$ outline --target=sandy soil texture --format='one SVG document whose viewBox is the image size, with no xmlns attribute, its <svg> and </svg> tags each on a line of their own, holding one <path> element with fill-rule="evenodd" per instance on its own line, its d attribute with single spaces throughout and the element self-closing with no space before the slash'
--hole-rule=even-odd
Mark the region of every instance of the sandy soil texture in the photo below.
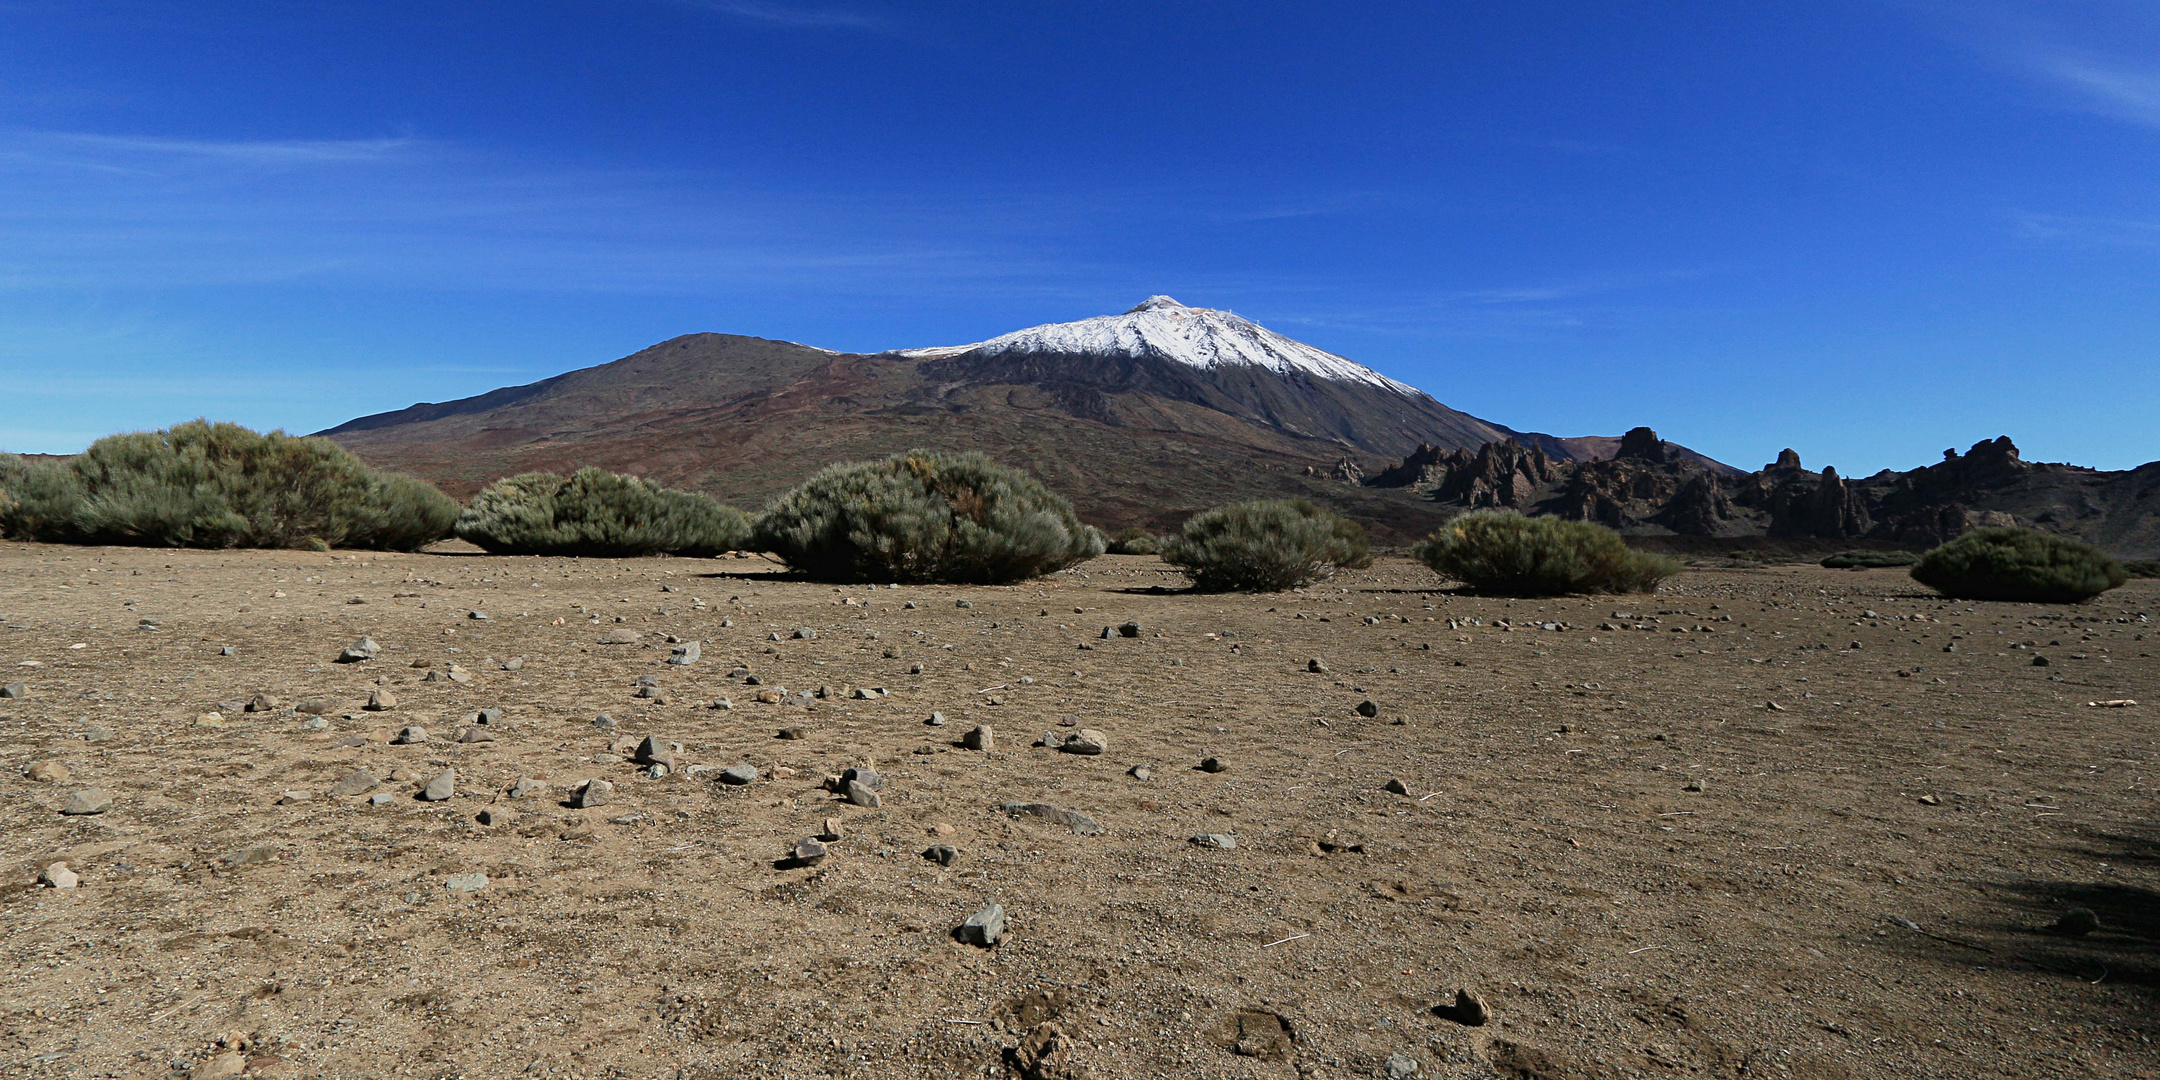
<svg viewBox="0 0 2160 1080">
<path fill-rule="evenodd" d="M 843 588 L 783 580 L 763 560 L 606 560 L 57 548 L 0 544 L 0 684 L 23 684 L 0 702 L 5 863 L 0 898 L 0 1070 L 6 1076 L 849 1077 L 2119 1077 L 2159 1074 L 2160 831 L 2154 828 L 2160 584 L 2144 580 L 2078 608 L 1943 602 L 1895 571 L 1689 570 L 1655 596 L 1514 602 L 1457 595 L 1397 558 L 1292 595 L 1196 596 L 1154 559 L 1116 557 L 1012 588 Z M 957 928 L 995 903 L 1007 922 L 995 948 L 963 942 Z M 363 634 L 381 645 L 373 660 L 334 662 Z M 790 853 L 823 833 L 827 855 L 803 866 Z M 673 638 L 699 645 L 695 664 L 669 664 Z M 595 779 L 613 791 L 577 808 L 576 785 Z M 651 735 L 667 769 L 637 760 Z"/>
</svg>

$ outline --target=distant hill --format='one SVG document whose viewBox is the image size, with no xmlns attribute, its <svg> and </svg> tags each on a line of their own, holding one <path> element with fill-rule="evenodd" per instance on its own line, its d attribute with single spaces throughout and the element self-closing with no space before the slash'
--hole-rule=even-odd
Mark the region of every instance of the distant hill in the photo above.
<svg viewBox="0 0 2160 1080">
<path fill-rule="evenodd" d="M 1588 460 L 1617 440 L 1569 439 L 1519 431 L 1449 408 L 1422 391 L 1238 317 L 1157 296 L 1122 314 L 1035 327 L 970 345 L 853 355 L 768 339 L 705 333 L 673 338 L 621 360 L 460 400 L 362 417 L 323 432 L 373 463 L 418 474 L 461 494 L 514 472 L 595 464 L 705 491 L 752 508 L 829 463 L 916 448 L 983 451 L 1028 469 L 1072 499 L 1087 520 L 1112 529 L 1134 524 L 1166 529 L 1195 509 L 1245 497 L 1314 497 L 1373 523 L 1385 539 L 1427 532 L 1449 512 L 1408 492 L 1344 482 L 1425 446 L 1472 450 L 1496 441 L 1535 447 L 1554 461 Z"/>
</svg>

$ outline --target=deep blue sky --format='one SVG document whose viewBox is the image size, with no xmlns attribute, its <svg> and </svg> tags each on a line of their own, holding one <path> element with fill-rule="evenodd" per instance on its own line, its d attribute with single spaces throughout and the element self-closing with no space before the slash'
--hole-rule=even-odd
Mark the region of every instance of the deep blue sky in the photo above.
<svg viewBox="0 0 2160 1080">
<path fill-rule="evenodd" d="M 2034 458 L 2122 468 L 2160 457 L 2160 5 L 2149 3 L 1708 2 L 1439 4 L 893 3 L 874 0 L 591 0 L 585 3 L 14 3 L 0 0 L 0 448 L 73 451 L 100 434 L 205 416 L 297 431 L 601 363 L 681 332 L 723 330 L 854 350 L 962 343 L 1033 324 L 1124 310 L 1153 292 L 1239 313 L 1423 387 L 1448 404 L 1521 429 L 1612 434 L 1638 424 L 1750 468 L 1787 446 L 1849 474 L 1928 463 L 1945 448 L 2008 432 Z"/>
</svg>

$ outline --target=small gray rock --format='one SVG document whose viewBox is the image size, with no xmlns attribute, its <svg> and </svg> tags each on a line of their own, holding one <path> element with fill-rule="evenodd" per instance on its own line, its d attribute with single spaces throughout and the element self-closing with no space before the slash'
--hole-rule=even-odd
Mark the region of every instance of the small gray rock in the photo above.
<svg viewBox="0 0 2160 1080">
<path fill-rule="evenodd" d="M 759 775 L 756 767 L 747 763 L 729 767 L 720 771 L 720 781 L 725 784 L 736 786 L 748 785 L 756 781 Z"/>
<path fill-rule="evenodd" d="M 852 767 L 845 770 L 840 774 L 843 788 L 846 783 L 857 783 L 871 790 L 881 790 L 883 786 L 883 779 L 879 774 L 872 770 L 865 768 L 856 768 Z"/>
<path fill-rule="evenodd" d="M 948 722 L 947 718 L 940 712 L 934 711 L 931 715 L 925 722 L 928 726 L 945 726 Z"/>
<path fill-rule="evenodd" d="M 420 795 L 420 800 L 433 802 L 449 800 L 455 793 L 455 771 L 451 769 L 444 769 L 429 779 Z"/>
<path fill-rule="evenodd" d="M 1118 626 L 1117 631 L 1119 636 L 1126 638 L 1137 638 L 1141 635 L 1142 627 L 1138 622 L 1128 622 Z"/>
<path fill-rule="evenodd" d="M 86 730 L 82 737 L 87 742 L 105 742 L 112 740 L 113 734 L 109 729 L 102 727 L 93 727 Z"/>
<path fill-rule="evenodd" d="M 468 612 L 467 619 L 474 621 L 488 621 L 488 616 L 484 613 L 478 610 L 472 610 Z"/>
<path fill-rule="evenodd" d="M 972 609 L 974 606 L 971 600 L 961 599 L 954 602 L 957 609 Z"/>
<path fill-rule="evenodd" d="M 962 744 L 967 749 L 979 751 L 989 751 L 994 749 L 994 729 L 989 725 L 978 725 L 963 735 Z"/>
<path fill-rule="evenodd" d="M 364 710 L 377 712 L 397 709 L 398 700 L 394 693 L 385 687 L 371 692 L 367 703 L 363 706 Z"/>
<path fill-rule="evenodd" d="M 597 640 L 598 645 L 627 645 L 637 643 L 641 638 L 641 634 L 632 630 L 619 628 L 608 631 Z"/>
<path fill-rule="evenodd" d="M 1103 754 L 1107 747 L 1107 737 L 1099 730 L 1088 728 L 1081 728 L 1065 740 L 1061 748 L 1065 753 L 1091 756 Z"/>
<path fill-rule="evenodd" d="M 530 778 L 521 778 L 513 784 L 508 793 L 509 798 L 520 799 L 545 791 L 548 785 L 543 782 Z"/>
<path fill-rule="evenodd" d="M 385 806 L 394 802 L 396 797 L 392 794 L 388 792 L 378 792 L 369 797 L 368 802 L 374 806 Z"/>
<path fill-rule="evenodd" d="M 1355 708 L 1355 712 L 1362 717 L 1373 718 L 1377 716 L 1379 709 L 1376 703 L 1368 699 L 1359 703 Z"/>
<path fill-rule="evenodd" d="M 610 800 L 614 789 L 611 783 L 597 778 L 588 780 L 578 786 L 572 799 L 573 807 L 580 809 L 593 808 L 607 804 Z"/>
<path fill-rule="evenodd" d="M 814 629 L 807 627 L 802 627 L 796 629 L 793 633 L 793 638 L 800 640 L 808 640 L 815 639 L 817 634 Z"/>
<path fill-rule="evenodd" d="M 475 872 L 451 876 L 447 879 L 446 888 L 450 892 L 466 894 L 476 893 L 485 889 L 490 881 L 484 873 Z"/>
<path fill-rule="evenodd" d="M 672 665 L 681 666 L 695 665 L 701 659 L 701 644 L 697 641 L 688 641 L 674 647 L 667 662 Z"/>
<path fill-rule="evenodd" d="M 114 798 L 102 788 L 86 788 L 72 793 L 60 813 L 73 816 L 102 814 L 111 810 L 114 804 Z"/>
<path fill-rule="evenodd" d="M 1210 756 L 1204 759 L 1199 765 L 1200 771 L 1211 773 L 1219 773 L 1227 771 L 1227 765 L 1218 758 Z"/>
<path fill-rule="evenodd" d="M 677 763 L 677 756 L 682 749 L 680 744 L 664 742 L 655 736 L 648 735 L 638 746 L 633 757 L 637 763 L 647 765 L 660 764 L 672 767 Z"/>
<path fill-rule="evenodd" d="M 300 726 L 302 730 L 311 732 L 326 730 L 329 726 L 329 721 L 323 716 L 310 716 L 307 720 L 303 721 Z"/>
<path fill-rule="evenodd" d="M 495 741 L 497 737 L 494 731 L 488 728 L 477 725 L 469 725 L 461 729 L 457 739 L 459 743 L 468 744 Z"/>
<path fill-rule="evenodd" d="M 363 768 L 350 773 L 341 779 L 327 791 L 328 795 L 336 797 L 348 797 L 367 793 L 377 787 L 380 782 L 371 772 Z"/>
<path fill-rule="evenodd" d="M 939 844 L 929 848 L 923 853 L 923 857 L 938 864 L 942 867 L 950 867 L 958 858 L 960 853 L 956 847 L 946 844 Z"/>
<path fill-rule="evenodd" d="M 491 827 L 503 825 L 515 819 L 515 813 L 507 808 L 489 807 L 481 809 L 475 816 L 475 820 L 481 825 Z"/>
<path fill-rule="evenodd" d="M 814 837 L 807 837 L 797 841 L 790 849 L 788 858 L 798 865 L 814 865 L 822 861 L 828 854 L 828 849 L 825 843 Z"/>
<path fill-rule="evenodd" d="M 1143 765 L 1136 765 L 1129 770 L 1129 775 L 1138 780 L 1144 781 L 1151 780 L 1153 775 L 1152 770 L 1149 766 Z"/>
<path fill-rule="evenodd" d="M 881 808 L 882 800 L 877 791 L 857 781 L 849 780 L 842 785 L 842 797 L 847 803 L 867 808 Z"/>
<path fill-rule="evenodd" d="M 1383 789 L 1393 794 L 1404 795 L 1410 794 L 1409 788 L 1401 779 L 1396 778 L 1388 780 Z"/>
<path fill-rule="evenodd" d="M 1389 1055 L 1385 1061 L 1385 1070 L 1389 1080 L 1410 1080 L 1420 1075 L 1421 1067 L 1417 1059 L 1401 1053 L 1394 1053 Z"/>
<path fill-rule="evenodd" d="M 716 699 L 710 704 L 709 708 L 716 710 L 730 711 L 734 709 L 734 705 L 730 699 L 726 697 L 721 697 Z"/>
<path fill-rule="evenodd" d="M 1193 835 L 1189 842 L 1198 846 L 1226 850 L 1235 849 L 1237 845 L 1235 837 L 1231 834 L 1209 833 Z"/>
<path fill-rule="evenodd" d="M 593 726 L 604 731 L 613 731 L 617 726 L 617 722 L 608 714 L 602 713 L 597 715 L 592 722 Z"/>
<path fill-rule="evenodd" d="M 992 905 L 968 917 L 959 929 L 959 936 L 964 942 L 987 948 L 996 946 L 1003 938 L 1006 928 L 1005 912 L 1000 904 Z"/>
<path fill-rule="evenodd" d="M 417 726 L 405 726 L 397 735 L 393 742 L 400 745 L 411 745 L 425 743 L 428 739 L 428 735 L 424 728 Z"/>
<path fill-rule="evenodd" d="M 1084 814 L 1059 808 L 1048 803 L 1006 803 L 1001 805 L 1001 811 L 1011 817 L 1031 817 L 1069 827 L 1076 835 L 1099 835 L 1104 831 L 1098 822 Z"/>
<path fill-rule="evenodd" d="M 356 642 L 344 648 L 336 659 L 336 663 L 356 663 L 375 659 L 379 654 L 382 647 L 370 637 L 364 636 Z"/>
<path fill-rule="evenodd" d="M 1308 660 L 1307 671 L 1313 673 L 1328 673 L 1329 669 L 1326 663 L 1322 660 L 1318 658 L 1313 658 Z"/>
</svg>

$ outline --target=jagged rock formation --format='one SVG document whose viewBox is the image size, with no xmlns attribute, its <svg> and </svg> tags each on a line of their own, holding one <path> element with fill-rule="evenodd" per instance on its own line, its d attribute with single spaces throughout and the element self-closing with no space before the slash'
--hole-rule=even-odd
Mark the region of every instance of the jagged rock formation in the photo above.
<svg viewBox="0 0 2160 1080">
<path fill-rule="evenodd" d="M 1881 541 L 1916 546 L 1934 545 L 1981 525 L 2020 524 L 2074 535 L 2128 556 L 2145 557 L 2160 549 L 2160 461 L 2124 473 L 2024 462 L 2008 437 L 1979 443 L 1963 456 L 1948 450 L 1942 463 L 1905 472 L 1888 471 L 1860 480 L 1844 478 L 1832 467 L 1810 472 L 1790 448 L 1758 472 L 1730 476 L 1660 440 L 1649 428 L 1636 428 L 1623 437 L 1614 456 L 1606 460 L 1554 461 L 1516 442 L 1491 443 L 1473 452 L 1424 447 L 1365 481 L 1370 486 L 1409 488 L 1428 500 L 1465 509 L 1506 508 L 1604 524 L 1624 532 L 1705 537 L 1757 536 Z"/>
</svg>

